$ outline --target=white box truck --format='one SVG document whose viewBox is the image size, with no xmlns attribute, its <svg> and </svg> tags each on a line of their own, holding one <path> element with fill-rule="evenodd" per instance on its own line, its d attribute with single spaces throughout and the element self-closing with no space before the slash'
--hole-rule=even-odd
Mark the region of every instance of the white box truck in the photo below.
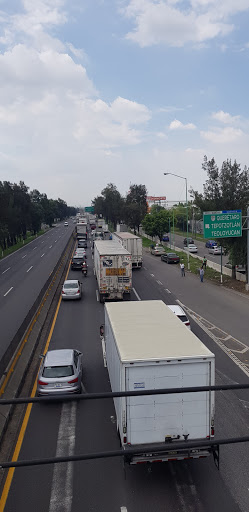
<svg viewBox="0 0 249 512">
<path fill-rule="evenodd" d="M 113 239 L 118 241 L 121 245 L 131 253 L 132 257 L 132 267 L 135 268 L 141 268 L 142 266 L 142 239 L 139 237 L 131 233 L 127 232 L 116 232 L 114 233 L 113 234 Z"/>
<path fill-rule="evenodd" d="M 81 238 L 82 239 L 87 239 L 87 223 L 79 222 L 81 223 L 77 223 L 76 228 L 77 239 Z"/>
<path fill-rule="evenodd" d="M 119 392 L 205 386 L 215 385 L 215 357 L 193 332 L 187 329 L 163 301 L 156 300 L 105 304 L 104 347 L 112 392 Z M 126 450 L 125 461 L 131 464 L 145 462 L 178 460 L 205 457 L 211 453 L 210 447 L 188 448 L 188 443 L 210 440 L 214 435 L 214 391 L 132 396 L 114 398 L 118 430 L 122 446 Z M 185 444 L 172 452 L 171 442 Z M 140 449 L 135 455 L 128 454 L 127 448 Z M 155 451 L 159 445 L 164 451 Z M 143 452 L 143 447 L 148 453 Z"/>
<path fill-rule="evenodd" d="M 132 269 L 131 254 L 119 244 L 111 240 L 103 241 L 97 240 L 94 244 L 94 268 L 99 290 L 100 302 L 103 302 L 106 298 L 111 299 L 123 299 L 125 294 L 130 294 L 132 286 Z"/>
</svg>

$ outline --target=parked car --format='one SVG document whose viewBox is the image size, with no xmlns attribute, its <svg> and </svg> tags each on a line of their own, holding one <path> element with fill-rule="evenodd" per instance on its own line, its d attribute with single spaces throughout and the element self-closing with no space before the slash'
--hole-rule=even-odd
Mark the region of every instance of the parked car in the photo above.
<svg viewBox="0 0 249 512">
<path fill-rule="evenodd" d="M 205 247 L 210 248 L 214 246 L 217 246 L 217 242 L 213 240 L 208 240 L 205 245 Z"/>
<path fill-rule="evenodd" d="M 78 248 L 82 248 L 86 249 L 87 247 L 87 241 L 83 239 L 78 239 Z"/>
<path fill-rule="evenodd" d="M 77 280 L 66 280 L 63 285 L 62 290 L 62 299 L 65 300 L 77 299 L 81 299 L 82 293 L 82 291 L 81 282 Z"/>
<path fill-rule="evenodd" d="M 175 253 L 166 253 L 161 255 L 161 260 L 166 262 L 169 263 L 179 263 L 180 259 L 178 255 Z"/>
<path fill-rule="evenodd" d="M 151 254 L 156 255 L 154 256 L 159 256 L 165 252 L 163 247 L 161 246 L 156 246 L 153 248 L 151 248 Z"/>
<path fill-rule="evenodd" d="M 222 247 L 217 245 L 212 246 L 214 247 L 209 247 L 208 251 L 210 254 L 217 255 L 221 255 L 221 251 L 222 249 L 222 254 L 224 254 L 224 251 Z"/>
<path fill-rule="evenodd" d="M 48 351 L 44 358 L 39 372 L 37 384 L 37 392 L 38 396 L 49 395 L 75 393 L 81 393 L 82 363 L 82 354 L 78 350 L 70 349 L 60 349 L 56 350 Z"/>
<path fill-rule="evenodd" d="M 189 320 L 184 310 L 178 305 L 168 305 L 168 308 L 171 309 L 172 312 L 177 315 L 177 316 L 186 326 L 187 327 L 191 330 L 191 328 Z"/>
<path fill-rule="evenodd" d="M 164 234 L 162 238 L 163 243 L 164 242 L 168 242 L 169 240 L 169 236 L 166 234 Z"/>
<path fill-rule="evenodd" d="M 68 226 L 68 222 L 66 222 L 68 221 L 64 222 L 64 226 Z"/>
<path fill-rule="evenodd" d="M 82 265 L 85 260 L 85 257 L 83 256 L 78 255 L 74 255 L 71 261 L 71 269 L 74 270 L 80 270 L 82 269 Z"/>
<path fill-rule="evenodd" d="M 188 247 L 184 247 L 184 249 L 188 250 L 191 253 L 197 253 L 198 251 L 198 249 L 196 245 L 194 244 L 189 244 Z"/>
<path fill-rule="evenodd" d="M 188 244 L 194 244 L 194 240 L 190 237 L 188 237 Z M 183 240 L 184 246 L 187 246 L 187 238 L 184 238 L 184 242 Z"/>
</svg>

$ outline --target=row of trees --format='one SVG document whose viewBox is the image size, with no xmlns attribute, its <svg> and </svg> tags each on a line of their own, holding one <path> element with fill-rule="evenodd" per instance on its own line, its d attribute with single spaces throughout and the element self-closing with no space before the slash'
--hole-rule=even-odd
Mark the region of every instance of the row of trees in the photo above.
<svg viewBox="0 0 249 512">
<path fill-rule="evenodd" d="M 126 197 L 122 197 L 116 186 L 113 184 L 108 184 L 102 191 L 100 196 L 97 196 L 93 201 L 94 210 L 96 214 L 103 215 L 107 222 L 111 222 L 115 227 L 117 223 L 123 221 L 131 228 L 139 232 L 139 227 L 147 211 L 147 191 L 145 185 L 137 185 L 135 184 L 131 185 Z"/>
<path fill-rule="evenodd" d="M 26 239 L 28 230 L 35 234 L 41 229 L 41 224 L 44 223 L 51 226 L 55 219 L 62 220 L 69 216 L 76 215 L 76 209 L 73 207 L 68 207 L 65 201 L 59 198 L 57 200 L 49 199 L 46 194 L 41 194 L 37 189 L 29 192 L 29 188 L 22 181 L 18 184 L 5 181 L 3 182 L 0 181 L 0 245 L 3 250 L 17 243 L 19 240 Z"/>
</svg>

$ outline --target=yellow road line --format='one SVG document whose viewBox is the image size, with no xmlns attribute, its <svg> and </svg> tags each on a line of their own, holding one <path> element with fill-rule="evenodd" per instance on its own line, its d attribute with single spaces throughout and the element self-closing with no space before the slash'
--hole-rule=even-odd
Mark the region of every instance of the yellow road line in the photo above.
<svg viewBox="0 0 249 512">
<path fill-rule="evenodd" d="M 27 426 L 33 404 L 31 403 L 27 405 L 25 414 L 17 441 L 12 459 L 13 462 L 17 461 L 22 445 Z M 4 486 L 0 501 L 0 512 L 3 512 L 5 507 L 11 485 L 14 474 L 15 468 L 9 468 L 8 473 Z M 55 325 L 58 314 L 61 301 L 61 295 L 60 297 L 53 320 L 47 340 L 45 347 L 44 354 L 48 351 L 49 346 L 52 335 Z M 36 380 L 31 393 L 31 397 L 34 397 L 36 393 L 37 383 L 37 378 Z M 70 262 L 67 270 L 66 279 L 67 279 L 70 267 Z"/>
</svg>

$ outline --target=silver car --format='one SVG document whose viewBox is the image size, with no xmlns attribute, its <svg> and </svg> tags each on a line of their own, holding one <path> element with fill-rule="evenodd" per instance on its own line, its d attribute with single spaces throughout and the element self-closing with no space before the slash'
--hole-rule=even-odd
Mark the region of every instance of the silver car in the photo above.
<svg viewBox="0 0 249 512">
<path fill-rule="evenodd" d="M 39 396 L 74 393 L 81 393 L 82 363 L 82 354 L 78 350 L 70 349 L 62 349 L 49 351 L 44 358 L 39 372 L 37 384 L 37 393 Z"/>
<path fill-rule="evenodd" d="M 62 299 L 64 300 L 77 299 L 81 299 L 82 295 L 82 284 L 80 281 L 76 280 L 66 280 L 63 285 L 62 290 Z"/>
</svg>

